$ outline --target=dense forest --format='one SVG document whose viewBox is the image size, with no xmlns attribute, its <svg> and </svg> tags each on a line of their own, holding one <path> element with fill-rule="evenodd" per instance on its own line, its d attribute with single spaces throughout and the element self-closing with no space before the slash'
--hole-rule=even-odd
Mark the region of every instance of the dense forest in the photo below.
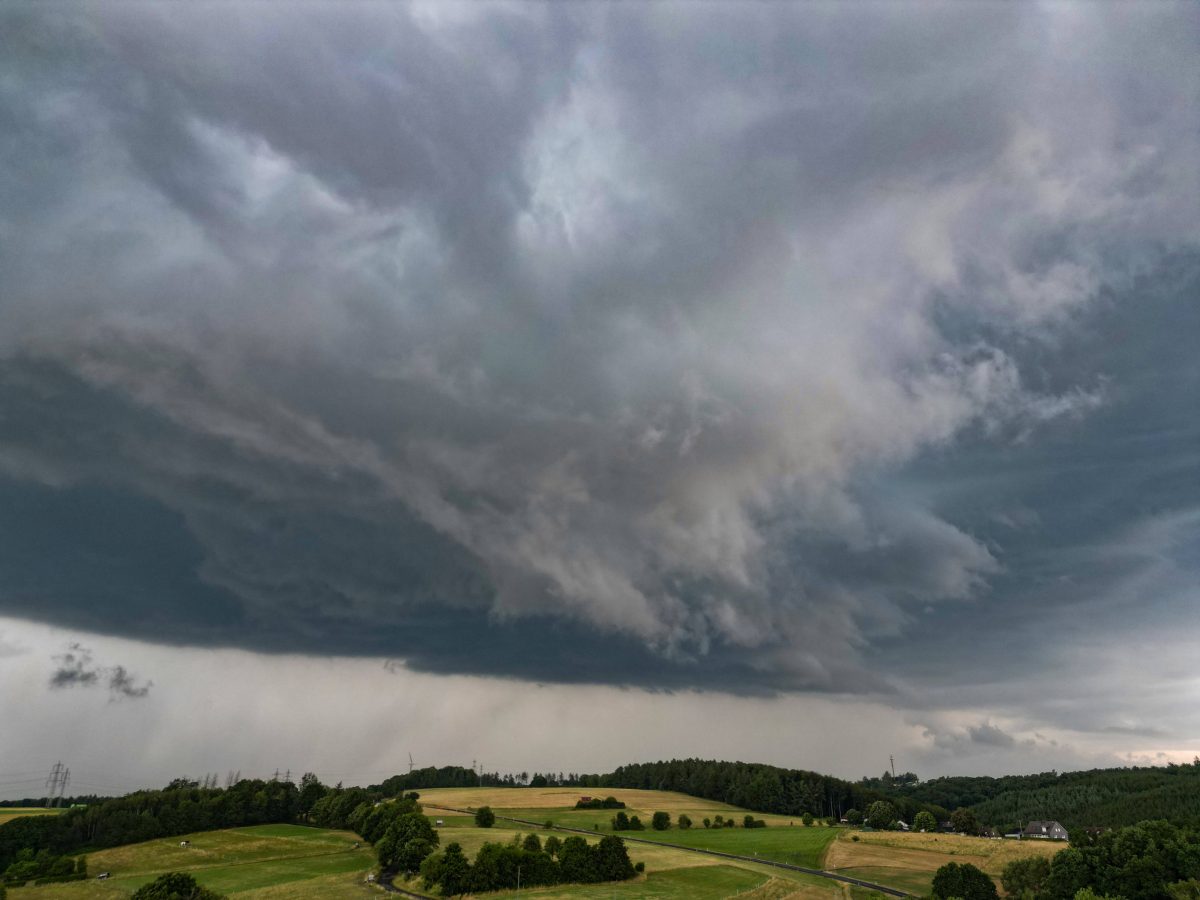
<svg viewBox="0 0 1200 900">
<path fill-rule="evenodd" d="M 1192 764 L 1091 770 L 1065 773 L 1053 772 L 1022 776 L 986 777 L 945 777 L 922 782 L 897 783 L 887 791 L 891 796 L 952 809 L 963 807 L 972 809 L 980 823 L 1006 829 L 1035 819 L 1055 819 L 1067 827 L 1119 827 L 1153 819 L 1163 819 L 1181 824 L 1200 824 L 1200 759 Z M 864 784 L 879 784 L 881 779 L 864 779 Z"/>
</svg>

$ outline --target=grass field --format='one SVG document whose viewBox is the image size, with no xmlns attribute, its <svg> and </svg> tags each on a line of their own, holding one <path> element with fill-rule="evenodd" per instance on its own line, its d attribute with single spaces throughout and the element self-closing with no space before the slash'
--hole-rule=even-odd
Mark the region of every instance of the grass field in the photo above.
<svg viewBox="0 0 1200 900">
<path fill-rule="evenodd" d="M 19 807 L 0 807 L 0 825 L 13 819 L 27 816 L 59 814 L 62 810 L 60 809 L 48 809 L 40 807 L 27 808 Z"/>
<path fill-rule="evenodd" d="M 805 827 L 801 826 L 791 827 L 785 825 L 754 829 L 737 828 L 719 829 L 692 828 L 687 830 L 672 829 L 661 832 L 649 830 L 631 835 L 641 839 L 661 841 L 701 849 L 750 856 L 812 868 L 821 868 L 822 856 L 838 831 L 833 828 Z"/>
<path fill-rule="evenodd" d="M 205 887 L 247 900 L 311 900 L 328 897 L 337 900 L 375 896 L 375 892 L 362 882 L 375 861 L 370 847 L 353 848 L 357 838 L 351 833 L 289 825 L 270 825 L 201 833 L 102 850 L 88 856 L 90 874 L 110 871 L 111 877 L 104 882 L 91 878 L 87 882 L 9 889 L 10 900 L 81 900 L 86 897 L 107 900 L 127 897 L 138 887 L 169 871 L 189 872 Z M 180 840 L 191 840 L 190 848 L 180 847 Z"/>
<path fill-rule="evenodd" d="M 1064 844 L 1036 841 L 995 840 L 955 835 L 888 832 L 853 832 L 860 840 L 854 841 L 850 832 L 842 832 L 826 852 L 824 863 L 825 869 L 896 887 L 913 893 L 928 894 L 935 871 L 948 862 L 971 863 L 987 873 L 998 883 L 1001 872 L 1010 861 L 1030 856 L 1050 856 L 1064 848 Z"/>
</svg>

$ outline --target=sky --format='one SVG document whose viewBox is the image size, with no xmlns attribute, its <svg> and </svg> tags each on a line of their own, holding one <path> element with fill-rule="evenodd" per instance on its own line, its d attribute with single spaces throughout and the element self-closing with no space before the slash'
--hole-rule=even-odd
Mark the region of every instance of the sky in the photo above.
<svg viewBox="0 0 1200 900">
<path fill-rule="evenodd" d="M 1200 21 L 1192 4 L 574 3 L 130 4 L 4 4 L 0 28 L 0 798 L 38 795 L 55 760 L 72 768 L 72 791 L 111 793 L 207 773 L 316 772 L 331 782 L 369 783 L 416 765 L 481 764 L 490 771 L 605 771 L 626 762 L 693 756 L 761 761 L 855 778 L 896 765 L 925 777 L 1190 761 L 1200 742 L 1200 184 Z"/>
</svg>

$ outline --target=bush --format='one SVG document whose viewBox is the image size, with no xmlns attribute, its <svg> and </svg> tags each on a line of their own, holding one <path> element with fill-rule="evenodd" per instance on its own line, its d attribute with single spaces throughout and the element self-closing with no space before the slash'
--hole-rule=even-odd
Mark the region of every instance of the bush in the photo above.
<svg viewBox="0 0 1200 900">
<path fill-rule="evenodd" d="M 638 861 L 634 866 L 635 872 L 639 873 L 643 873 L 645 870 L 645 863 L 642 861 Z M 1 896 L 0 900 L 4 900 Z"/>
<path fill-rule="evenodd" d="M 706 829 L 712 827 L 712 822 L 710 818 L 706 817 L 702 820 L 703 825 Z"/>
<path fill-rule="evenodd" d="M 474 820 L 477 827 L 488 828 L 494 826 L 496 816 L 489 806 L 481 806 L 475 811 Z"/>
<path fill-rule="evenodd" d="M 224 896 L 204 888 L 199 885 L 192 876 L 184 873 L 166 873 L 148 884 L 144 885 L 132 894 L 131 900 L 227 900 Z"/>
<path fill-rule="evenodd" d="M 689 816 L 681 813 L 678 817 L 677 822 L 679 828 L 683 830 L 690 829 L 693 823 Z"/>
<path fill-rule="evenodd" d="M 802 817 L 803 824 L 807 827 L 812 826 L 814 822 L 814 818 L 812 814 L 808 812 L 805 812 Z"/>
<path fill-rule="evenodd" d="M 652 826 L 654 830 L 662 831 L 670 828 L 671 820 L 670 813 L 663 811 L 657 811 L 653 814 L 652 821 Z"/>
<path fill-rule="evenodd" d="M 748 814 L 744 816 L 743 823 L 743 827 L 748 828 L 757 828 L 766 827 L 765 821 L 760 819 L 755 819 L 752 815 Z M 732 824 L 732 820 L 728 820 L 728 824 Z"/>
<path fill-rule="evenodd" d="M 72 873 L 72 874 L 53 876 L 46 876 L 35 880 L 33 884 L 40 885 L 81 881 L 88 879 L 86 873 Z"/>
<path fill-rule="evenodd" d="M 846 812 L 846 819 L 848 824 L 853 825 L 861 825 L 863 821 L 863 815 L 861 811 L 852 808 Z"/>
</svg>

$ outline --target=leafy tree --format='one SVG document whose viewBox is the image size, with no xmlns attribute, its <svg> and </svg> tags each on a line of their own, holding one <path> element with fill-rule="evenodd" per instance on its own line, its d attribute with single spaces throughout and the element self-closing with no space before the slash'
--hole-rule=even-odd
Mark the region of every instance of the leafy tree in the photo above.
<svg viewBox="0 0 1200 900">
<path fill-rule="evenodd" d="M 687 814 L 681 813 L 677 818 L 678 827 L 682 830 L 690 829 L 693 823 L 689 816 Z"/>
<path fill-rule="evenodd" d="M 524 850 L 537 853 L 542 851 L 542 844 L 536 833 L 531 833 L 523 839 L 522 846 Z"/>
<path fill-rule="evenodd" d="M 535 774 L 528 786 L 536 788 L 541 787 L 546 787 L 548 783 L 546 777 L 540 774 Z"/>
<path fill-rule="evenodd" d="M 599 880 L 591 850 L 583 837 L 573 835 L 565 839 L 558 855 L 561 877 L 561 881 L 569 883 L 593 883 Z"/>
<path fill-rule="evenodd" d="M 462 851 L 461 846 L 456 842 L 448 845 L 442 856 L 439 881 L 441 886 L 442 893 L 447 896 L 453 896 L 463 894 L 468 890 L 470 882 L 470 865 Z"/>
<path fill-rule="evenodd" d="M 131 900 L 225 900 L 224 896 L 200 886 L 192 876 L 185 873 L 167 873 L 160 876 L 154 881 L 144 885 L 133 893 Z"/>
<path fill-rule="evenodd" d="M 298 798 L 298 808 L 301 815 L 307 816 L 317 802 L 329 791 L 314 773 L 308 772 L 301 777 Z"/>
<path fill-rule="evenodd" d="M 1020 896 L 1028 892 L 1032 895 L 1040 895 L 1043 891 L 1045 884 L 1050 873 L 1050 860 L 1039 856 L 1014 860 L 1005 866 L 1001 875 L 1001 883 L 1006 893 L 1011 896 Z"/>
<path fill-rule="evenodd" d="M 493 826 L 495 822 L 495 815 L 489 806 L 481 806 L 475 811 L 474 820 L 477 827 L 485 828 L 489 828 Z"/>
<path fill-rule="evenodd" d="M 918 812 L 913 821 L 913 829 L 919 832 L 934 832 L 937 828 L 937 822 L 934 816 L 926 810 Z"/>
<path fill-rule="evenodd" d="M 712 828 L 712 822 L 709 817 L 705 817 L 702 821 L 704 828 Z"/>
<path fill-rule="evenodd" d="M 846 819 L 849 825 L 861 825 L 863 821 L 863 813 L 857 809 L 851 808 L 846 813 Z"/>
<path fill-rule="evenodd" d="M 875 802 L 869 807 L 866 817 L 866 824 L 877 830 L 885 830 L 891 827 L 896 820 L 898 815 L 895 807 L 890 802 L 881 800 Z"/>
<path fill-rule="evenodd" d="M 656 811 L 653 815 L 651 824 L 654 830 L 662 831 L 670 828 L 671 820 L 670 813 L 663 811 Z"/>
<path fill-rule="evenodd" d="M 950 820 L 955 831 L 970 835 L 976 835 L 979 831 L 979 825 L 974 812 L 972 810 L 964 808 L 958 808 L 951 815 Z"/>
<path fill-rule="evenodd" d="M 629 818 L 629 830 L 636 831 L 645 830 L 645 826 L 641 821 L 639 816 L 634 815 Z"/>
<path fill-rule="evenodd" d="M 1186 881 L 1181 881 L 1167 885 L 1166 890 L 1172 900 L 1200 900 L 1200 879 L 1193 878 Z"/>
<path fill-rule="evenodd" d="M 630 819 L 627 813 L 622 810 L 617 812 L 611 821 L 613 831 L 621 831 L 630 830 Z"/>
<path fill-rule="evenodd" d="M 936 900 L 948 900 L 953 897 L 962 900 L 998 900 L 998 894 L 994 882 L 983 872 L 971 864 L 950 863 L 938 869 L 934 876 L 931 895 Z"/>
<path fill-rule="evenodd" d="M 813 825 L 814 819 L 813 815 L 809 812 L 805 812 L 801 818 L 804 826 L 808 827 Z"/>
<path fill-rule="evenodd" d="M 596 848 L 596 870 L 601 881 L 618 881 L 625 880 L 633 876 L 634 868 L 629 858 L 624 842 L 616 836 L 610 835 L 601 838 Z"/>
<path fill-rule="evenodd" d="M 544 852 L 553 857 L 557 855 L 562 845 L 561 839 L 556 835 L 549 835 L 546 840 L 543 847 Z"/>
</svg>

